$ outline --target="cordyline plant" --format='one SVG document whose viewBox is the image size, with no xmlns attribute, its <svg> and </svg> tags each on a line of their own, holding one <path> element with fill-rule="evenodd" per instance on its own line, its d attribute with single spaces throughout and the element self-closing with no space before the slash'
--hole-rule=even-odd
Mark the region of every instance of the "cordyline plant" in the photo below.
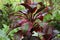
<svg viewBox="0 0 60 40">
<path fill-rule="evenodd" d="M 42 2 L 39 2 L 40 3 L 26 4 L 26 3 L 21 3 L 20 5 L 24 6 L 26 9 L 22 11 L 20 11 L 18 12 L 18 15 L 15 14 L 16 16 L 14 16 L 14 17 L 12 16 L 13 14 L 10 15 L 10 17 L 9 17 L 10 19 L 14 19 L 15 20 L 16 18 L 19 18 L 20 20 L 15 21 L 16 22 L 14 26 L 11 25 L 10 27 L 12 27 L 12 29 L 16 28 L 18 27 L 22 29 L 20 30 L 16 33 L 17 35 L 19 34 L 20 37 L 19 38 L 25 37 L 22 40 L 33 40 L 34 38 L 35 40 L 51 40 L 51 38 L 52 36 L 51 36 L 52 34 L 48 34 L 48 30 L 49 30 L 48 28 L 45 29 L 45 28 L 42 27 L 40 26 L 40 22 L 37 22 L 38 18 L 40 21 L 43 22 L 43 20 L 45 15 L 50 14 L 52 15 L 51 13 L 48 12 L 53 8 L 51 6 L 47 6 L 47 7 Z M 34 34 L 34 32 L 37 32 L 38 34 L 43 33 L 41 34 L 43 37 L 42 39 L 41 38 L 39 39 L 39 35 L 38 35 L 38 38 L 37 37 L 32 36 Z M 50 22 L 49 20 L 48 22 Z M 44 30 L 44 33 L 43 30 Z M 14 18 L 15 17 L 15 19 Z M 39 5 L 39 6 L 38 6 Z M 13 17 L 13 18 L 12 17 Z M 46 24 L 47 24 L 47 23 Z M 42 34 L 43 34 L 43 35 Z M 36 38 L 36 39 L 35 39 Z M 21 39 L 20 40 L 21 40 Z"/>
</svg>

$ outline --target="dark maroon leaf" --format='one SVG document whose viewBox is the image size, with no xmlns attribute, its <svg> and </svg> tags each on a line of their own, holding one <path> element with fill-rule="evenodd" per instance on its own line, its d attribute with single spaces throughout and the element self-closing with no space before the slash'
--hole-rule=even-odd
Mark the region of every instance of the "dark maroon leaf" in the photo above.
<svg viewBox="0 0 60 40">
<path fill-rule="evenodd" d="M 32 5 L 24 4 L 23 2 L 21 5 L 23 5 L 25 8 L 29 9 L 28 12 L 34 13 L 36 11 L 37 7 L 33 7 L 33 6 L 35 6 L 35 5 L 32 6 Z M 33 8 L 32 7 L 33 7 Z"/>
<path fill-rule="evenodd" d="M 44 16 L 49 13 L 47 12 L 39 12 L 39 13 L 36 17 L 40 19 L 42 22 L 44 17 Z M 48 21 L 49 21 L 49 20 L 48 19 Z"/>
<path fill-rule="evenodd" d="M 27 18 L 28 16 L 27 17 L 28 11 L 27 9 L 25 13 L 25 11 L 19 11 L 21 15 L 21 12 L 24 16 L 21 17 Z"/>
<path fill-rule="evenodd" d="M 40 12 L 36 15 L 38 16 L 43 14 L 43 12 Z"/>
<path fill-rule="evenodd" d="M 36 22 L 34 25 L 34 27 L 30 30 L 31 34 L 33 31 L 39 32 L 42 32 L 43 28 L 39 25 L 40 24 Z"/>
<path fill-rule="evenodd" d="M 32 9 L 31 12 L 32 13 L 34 13 L 37 9 L 37 7 L 36 7 Z"/>
<path fill-rule="evenodd" d="M 26 8 L 30 10 L 32 10 L 32 8 L 27 4 L 23 3 L 20 5 L 22 5 Z"/>
<path fill-rule="evenodd" d="M 36 15 L 35 13 L 34 16 L 36 21 L 36 18 L 39 18 L 39 15 L 42 15 L 44 13 L 40 12 Z"/>
<path fill-rule="evenodd" d="M 42 32 L 43 28 L 42 27 L 36 26 L 37 27 L 33 27 L 30 32 L 32 33 L 34 31 L 38 32 Z"/>
<path fill-rule="evenodd" d="M 45 8 L 43 5 L 42 7 L 38 9 L 36 13 L 40 12 L 41 11 Z"/>
<path fill-rule="evenodd" d="M 44 16 L 40 15 L 36 18 L 38 18 L 42 21 L 43 21 L 43 17 Z"/>
<path fill-rule="evenodd" d="M 45 5 L 41 2 L 37 3 L 41 6 L 37 11 L 36 13 L 40 12 L 41 11 L 45 8 Z"/>
<path fill-rule="evenodd" d="M 48 40 L 52 40 L 50 38 L 53 36 L 50 34 L 46 34 L 42 36 L 45 38 L 43 39 Z"/>
<path fill-rule="evenodd" d="M 45 34 L 43 37 L 45 38 L 43 40 L 45 39 L 46 40 L 50 38 L 50 34 L 47 34 L 48 33 L 48 29 L 45 24 L 42 28 L 39 24 L 40 23 L 35 21 L 35 20 L 40 19 L 39 22 L 40 20 L 43 21 L 45 15 L 49 13 L 49 11 L 53 8 L 49 7 L 45 7 L 45 6 L 42 2 L 38 2 L 40 3 L 32 4 L 25 3 L 19 4 L 25 7 L 26 9 L 27 10 L 19 11 L 21 15 L 16 18 L 20 18 L 22 20 L 17 20 L 17 23 L 13 22 L 17 25 L 18 24 L 20 28 L 21 26 L 22 30 L 18 30 L 20 31 L 16 32 L 23 36 L 27 38 L 28 39 L 23 39 L 25 40 L 29 40 L 27 37 L 25 36 L 27 36 L 31 38 L 30 40 L 31 40 L 35 40 L 31 37 L 29 36 L 32 36 L 32 32 L 34 31 L 39 32 L 44 32 Z M 41 6 L 38 10 L 37 7 L 38 4 Z M 10 15 L 11 18 L 14 14 L 11 14 L 13 15 Z M 47 35 L 47 37 L 45 36 Z M 37 38 L 36 40 L 38 40 Z M 33 13 L 34 13 L 34 14 L 33 15 Z M 15 17 L 15 16 L 14 15 L 14 17 Z M 27 17 L 27 18 L 26 19 L 26 17 Z M 50 20 L 49 19 L 49 21 L 50 21 Z M 16 27 L 17 27 L 17 26 L 16 25 Z M 50 28 L 49 27 L 49 29 L 50 29 Z M 48 36 L 49 36 L 49 37 L 48 38 Z M 39 38 L 39 40 L 40 40 L 40 39 Z"/>
</svg>

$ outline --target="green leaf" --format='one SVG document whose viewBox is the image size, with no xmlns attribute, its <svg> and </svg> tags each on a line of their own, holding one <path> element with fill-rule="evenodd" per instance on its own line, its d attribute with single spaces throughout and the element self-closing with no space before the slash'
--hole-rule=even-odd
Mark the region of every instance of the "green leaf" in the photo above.
<svg viewBox="0 0 60 40">
<path fill-rule="evenodd" d="M 57 37 L 60 38 L 60 34 L 58 34 Z"/>
<path fill-rule="evenodd" d="M 8 38 L 8 34 L 7 36 L 6 33 L 2 30 L 0 28 L 0 40 L 11 40 Z"/>
<path fill-rule="evenodd" d="M 51 19 L 53 17 L 49 14 L 48 14 L 44 17 L 44 21 L 47 21 Z"/>
<path fill-rule="evenodd" d="M 3 24 L 3 28 L 4 27 L 2 30 L 6 33 L 8 32 L 9 28 L 10 27 L 5 24 Z"/>
<path fill-rule="evenodd" d="M 15 35 L 13 34 L 17 32 L 22 29 L 19 27 L 17 28 L 16 28 L 10 31 L 8 35 L 13 36 Z"/>
</svg>

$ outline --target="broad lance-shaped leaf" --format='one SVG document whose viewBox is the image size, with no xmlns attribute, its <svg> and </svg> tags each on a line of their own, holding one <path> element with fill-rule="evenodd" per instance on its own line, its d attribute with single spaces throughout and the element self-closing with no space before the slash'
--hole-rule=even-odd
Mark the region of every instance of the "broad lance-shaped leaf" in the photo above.
<svg viewBox="0 0 60 40">
<path fill-rule="evenodd" d="M 42 28 L 43 29 L 39 24 L 37 21 L 35 24 L 34 22 L 34 27 L 32 28 L 30 32 L 32 33 L 34 31 L 38 32 L 42 32 Z"/>
<path fill-rule="evenodd" d="M 41 19 L 39 20 L 43 21 L 43 17 L 44 17 L 42 12 L 39 12 L 39 14 L 37 14 L 36 18 Z"/>
<path fill-rule="evenodd" d="M 0 29 L 0 40 L 10 40 L 8 36 L 7 34 L 6 36 L 6 32 Z"/>
<path fill-rule="evenodd" d="M 44 16 L 47 14 L 52 14 L 47 11 L 49 11 L 53 8 L 49 7 L 46 7 L 43 12 L 39 12 L 39 14 L 37 16 L 39 15 Z"/>
<path fill-rule="evenodd" d="M 42 21 L 43 21 L 43 17 L 47 14 L 48 14 L 49 9 L 48 11 L 43 10 L 45 11 L 43 12 L 39 12 L 39 13 L 36 17 L 40 19 Z M 50 12 L 49 14 L 51 14 Z"/>
<path fill-rule="evenodd" d="M 21 6 L 22 4 L 25 8 L 29 9 L 30 12 L 33 13 L 36 11 L 37 7 L 37 4 L 38 4 L 42 6 L 37 10 L 36 14 L 37 13 L 41 11 L 45 8 L 44 4 L 41 2 L 40 2 L 35 5 L 31 6 L 33 5 L 30 5 L 22 3 Z M 33 8 L 33 6 L 34 6 L 34 7 Z"/>
<path fill-rule="evenodd" d="M 42 22 L 43 20 L 43 16 L 41 15 L 40 14 L 37 18 L 41 20 Z"/>
<path fill-rule="evenodd" d="M 25 35 L 31 36 L 31 32 L 30 31 L 32 28 L 32 24 L 28 22 L 25 23 L 21 26 L 22 30 L 21 30 L 24 36 L 27 36 Z"/>
<path fill-rule="evenodd" d="M 40 11 L 37 16 L 39 15 L 43 15 L 44 16 L 46 14 L 52 14 L 48 12 L 53 8 L 49 7 L 44 7 L 46 8 L 42 11 L 44 12 Z"/>
<path fill-rule="evenodd" d="M 26 8 L 30 10 L 32 10 L 32 9 L 28 4 L 23 3 L 19 5 L 22 5 Z"/>
<path fill-rule="evenodd" d="M 41 11 L 45 8 L 43 5 L 42 7 L 38 9 L 36 13 L 40 12 Z"/>
<path fill-rule="evenodd" d="M 36 17 L 41 20 L 42 21 L 43 21 L 43 17 L 45 16 L 40 15 Z"/>
<path fill-rule="evenodd" d="M 36 7 L 33 7 L 31 6 L 33 5 L 23 4 L 22 2 L 21 6 L 22 4 L 25 8 L 29 9 L 28 12 L 34 13 L 36 10 L 37 8 L 34 4 L 33 6 L 34 6 Z"/>
<path fill-rule="evenodd" d="M 37 9 L 37 7 L 33 8 L 30 12 L 33 14 Z"/>
<path fill-rule="evenodd" d="M 41 6 L 37 11 L 36 13 L 38 13 L 44 9 L 45 7 L 45 5 L 41 2 L 37 3 Z"/>
<path fill-rule="evenodd" d="M 19 11 L 20 12 L 26 15 L 28 13 L 28 9 L 23 10 Z"/>
<path fill-rule="evenodd" d="M 41 2 L 40 1 L 37 5 L 39 4 L 41 7 L 38 8 L 40 9 L 37 9 L 36 14 L 35 12 L 34 16 L 38 13 L 45 9 L 45 5 Z"/>
<path fill-rule="evenodd" d="M 37 9 L 37 7 L 36 7 L 31 10 L 26 9 L 21 11 L 18 11 L 24 14 L 25 15 L 29 13 L 29 12 L 34 13 Z"/>
<path fill-rule="evenodd" d="M 30 30 L 31 30 L 33 26 L 32 23 L 28 22 L 24 23 L 21 25 L 22 30 L 21 30 L 23 34 L 28 35 L 32 34 L 31 33 Z"/>
<path fill-rule="evenodd" d="M 3 31 L 7 33 L 9 29 L 9 28 L 10 27 L 5 24 L 3 24 L 3 28 L 4 26 Z"/>
<path fill-rule="evenodd" d="M 26 17 L 27 19 L 28 10 L 27 8 L 26 10 L 18 11 L 24 15 L 24 17 Z"/>
</svg>

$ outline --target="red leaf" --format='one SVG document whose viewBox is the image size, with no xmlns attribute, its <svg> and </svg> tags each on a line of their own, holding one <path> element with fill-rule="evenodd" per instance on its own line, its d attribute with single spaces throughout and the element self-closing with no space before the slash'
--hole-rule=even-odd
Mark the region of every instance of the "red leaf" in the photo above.
<svg viewBox="0 0 60 40">
<path fill-rule="evenodd" d="M 32 13 L 34 13 L 37 9 L 37 7 L 36 7 L 32 9 L 31 12 Z"/>
<path fill-rule="evenodd" d="M 44 12 L 39 12 L 37 16 L 44 14 L 42 13 Z"/>
<path fill-rule="evenodd" d="M 44 16 L 40 15 L 36 17 L 41 20 L 42 21 L 43 21 L 43 17 Z"/>
<path fill-rule="evenodd" d="M 36 16 L 36 14 L 33 15 L 37 17 L 34 18 L 39 18 L 39 15 L 42 15 L 42 12 L 39 12 Z"/>
</svg>

